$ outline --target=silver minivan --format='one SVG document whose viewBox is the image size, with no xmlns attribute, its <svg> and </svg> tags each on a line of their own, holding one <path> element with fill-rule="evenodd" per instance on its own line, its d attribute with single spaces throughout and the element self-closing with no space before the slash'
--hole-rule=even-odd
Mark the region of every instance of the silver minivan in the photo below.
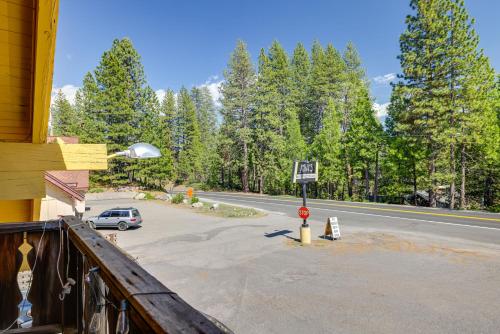
<svg viewBox="0 0 500 334">
<path fill-rule="evenodd" d="M 91 228 L 113 228 L 117 227 L 120 231 L 124 231 L 131 227 L 138 227 L 142 223 L 142 219 L 139 211 L 135 208 L 112 208 L 114 209 L 107 210 L 103 212 L 98 216 L 90 217 L 85 220 Z"/>
</svg>

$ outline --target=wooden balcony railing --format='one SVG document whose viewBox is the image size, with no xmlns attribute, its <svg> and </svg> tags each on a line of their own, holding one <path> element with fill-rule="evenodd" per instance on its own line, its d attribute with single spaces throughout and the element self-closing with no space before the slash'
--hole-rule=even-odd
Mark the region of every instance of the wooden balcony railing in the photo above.
<svg viewBox="0 0 500 334">
<path fill-rule="evenodd" d="M 228 333 L 220 325 L 216 325 L 153 277 L 123 252 L 75 217 L 65 217 L 60 220 L 43 222 L 0 224 L 0 333 L 127 333 L 171 333 Z"/>
</svg>

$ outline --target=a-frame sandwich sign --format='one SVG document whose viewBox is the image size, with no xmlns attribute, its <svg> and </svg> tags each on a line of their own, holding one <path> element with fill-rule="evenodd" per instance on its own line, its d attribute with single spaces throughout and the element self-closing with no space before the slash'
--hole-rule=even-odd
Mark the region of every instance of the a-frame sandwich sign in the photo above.
<svg viewBox="0 0 500 334">
<path fill-rule="evenodd" d="M 329 217 L 326 224 L 324 236 L 326 237 L 330 237 L 332 240 L 336 240 L 341 238 L 340 230 L 339 225 L 337 218 L 338 217 Z"/>
</svg>

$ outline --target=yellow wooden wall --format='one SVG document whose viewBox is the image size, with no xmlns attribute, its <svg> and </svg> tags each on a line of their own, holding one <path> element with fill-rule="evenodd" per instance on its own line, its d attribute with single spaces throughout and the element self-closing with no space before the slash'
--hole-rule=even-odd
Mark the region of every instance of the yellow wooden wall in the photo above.
<svg viewBox="0 0 500 334">
<path fill-rule="evenodd" d="M 33 0 L 0 0 L 0 141 L 31 142 L 32 138 L 31 134 L 32 130 L 31 116 L 33 71 L 34 67 L 33 56 L 34 51 L 35 15 L 35 4 Z"/>
<path fill-rule="evenodd" d="M 0 142 L 44 143 L 47 135 L 50 99 L 57 25 L 58 0 L 0 0 Z M 39 220 L 40 198 L 34 198 L 30 200 L 0 200 L 0 222 Z M 0 192 L 8 190 L 0 189 Z"/>
</svg>

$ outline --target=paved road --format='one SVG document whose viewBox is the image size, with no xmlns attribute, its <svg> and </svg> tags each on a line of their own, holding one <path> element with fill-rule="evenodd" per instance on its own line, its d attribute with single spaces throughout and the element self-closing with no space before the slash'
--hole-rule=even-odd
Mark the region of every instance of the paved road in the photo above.
<svg viewBox="0 0 500 334">
<path fill-rule="evenodd" d="M 144 219 L 143 227 L 126 231 L 98 230 L 102 233 L 117 233 L 118 245 L 131 254 L 143 267 L 196 308 L 219 319 L 237 333 L 249 334 L 266 333 L 381 333 L 388 334 L 411 333 L 499 333 L 500 319 L 498 315 L 500 307 L 500 243 L 482 243 L 449 237 L 452 232 L 463 237 L 469 234 L 483 239 L 499 240 L 498 230 L 456 225 L 446 225 L 384 216 L 397 213 L 364 209 L 363 214 L 355 214 L 356 208 L 328 206 L 311 202 L 313 241 L 311 247 L 301 247 L 297 241 L 300 219 L 296 217 L 297 199 L 281 199 L 255 196 L 218 194 L 197 194 L 204 197 L 251 206 L 259 206 L 278 213 L 254 218 L 224 218 L 199 214 L 188 206 L 174 205 L 161 201 L 118 199 L 87 201 L 91 209 L 85 216 L 93 215 L 113 207 L 138 207 Z M 335 242 L 316 238 L 322 231 L 324 218 L 333 214 L 340 218 L 343 238 Z M 439 214 L 447 211 L 429 210 Z M 433 233 L 447 234 L 441 238 Z M 395 209 L 411 209 L 389 206 Z"/>
<path fill-rule="evenodd" d="M 394 228 L 408 231 L 428 233 L 441 236 L 462 238 L 475 241 L 500 244 L 500 214 L 481 212 L 438 209 L 396 205 L 337 201 L 309 199 L 307 205 L 311 213 L 310 219 L 316 222 L 326 222 L 327 217 L 332 216 L 338 217 L 341 225 L 360 226 L 366 226 L 376 228 Z M 254 207 L 274 212 L 280 212 L 297 219 L 297 208 L 302 205 L 302 199 L 289 197 L 278 197 L 262 195 L 243 194 L 222 192 L 198 192 L 197 196 L 211 200 L 218 201 Z"/>
</svg>

